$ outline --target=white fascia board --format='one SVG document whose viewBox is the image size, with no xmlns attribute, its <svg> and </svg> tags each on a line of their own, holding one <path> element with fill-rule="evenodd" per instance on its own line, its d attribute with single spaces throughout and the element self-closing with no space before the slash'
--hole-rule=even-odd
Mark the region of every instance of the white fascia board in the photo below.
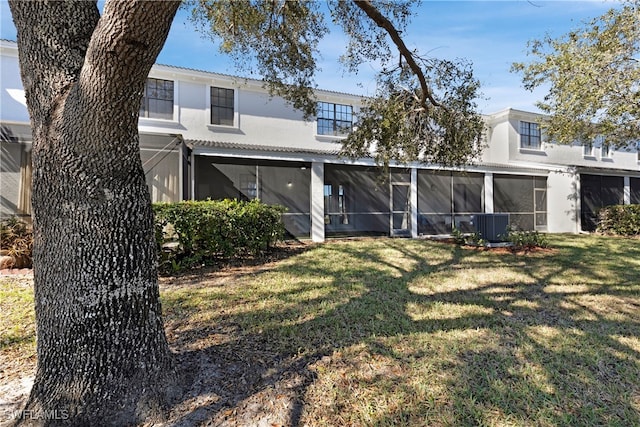
<svg viewBox="0 0 640 427">
<path fill-rule="evenodd" d="M 17 43 L 5 40 L 0 40 L 0 54 L 4 56 L 13 57 L 18 57 L 18 52 Z"/>
</svg>

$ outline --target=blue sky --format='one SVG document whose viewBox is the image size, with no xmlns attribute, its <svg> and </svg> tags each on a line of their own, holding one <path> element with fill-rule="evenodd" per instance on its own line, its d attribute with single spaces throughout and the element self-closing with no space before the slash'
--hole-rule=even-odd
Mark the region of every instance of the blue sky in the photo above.
<svg viewBox="0 0 640 427">
<path fill-rule="evenodd" d="M 495 112 L 509 107 L 531 111 L 536 111 L 534 103 L 545 95 L 543 90 L 531 93 L 523 89 L 520 76 L 509 72 L 511 64 L 518 61 L 527 61 L 526 45 L 529 40 L 543 37 L 547 33 L 557 37 L 580 26 L 583 21 L 600 15 L 612 7 L 619 7 L 619 2 L 598 0 L 586 1 L 538 1 L 534 0 L 500 1 L 438 1 L 424 0 L 407 30 L 403 33 L 406 44 L 432 56 L 449 59 L 466 58 L 472 62 L 475 74 L 482 84 L 482 92 L 487 99 L 478 100 L 479 110 L 484 113 Z M 174 21 L 167 43 L 156 62 L 166 64 L 230 74 L 238 74 L 226 56 L 222 55 L 209 39 L 202 38 L 192 27 L 185 11 L 180 11 Z M 364 65 L 357 75 L 349 75 L 340 68 L 337 59 L 343 51 L 345 36 L 338 30 L 331 33 L 321 44 L 322 57 L 319 61 L 321 69 L 316 78 L 319 88 L 365 95 L 371 95 L 375 89 L 374 75 L 375 65 Z M 15 40 L 15 32 L 6 0 L 0 0 L 0 38 Z"/>
</svg>

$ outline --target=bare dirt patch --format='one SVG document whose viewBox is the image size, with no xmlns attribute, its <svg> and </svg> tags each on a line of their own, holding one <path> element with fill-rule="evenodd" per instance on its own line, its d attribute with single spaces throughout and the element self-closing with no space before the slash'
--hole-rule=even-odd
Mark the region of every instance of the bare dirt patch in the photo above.
<svg viewBox="0 0 640 427">
<path fill-rule="evenodd" d="M 238 325 L 231 323 L 212 323 L 198 329 L 190 329 L 179 320 L 167 320 L 165 326 L 168 339 L 184 384 L 183 396 L 171 409 L 167 420 L 159 425 L 174 426 L 285 426 L 296 425 L 301 414 L 303 392 L 313 379 L 313 374 L 305 368 L 308 364 L 305 357 L 292 354 L 284 354 L 272 348 L 268 340 L 259 334 L 248 334 L 243 332 Z M 255 258 L 237 259 L 215 266 L 202 268 L 177 276 L 160 278 L 160 290 L 193 289 L 213 289 L 234 285 L 238 277 L 258 274 L 273 267 L 275 263 L 309 249 L 313 245 L 295 242 L 279 246 L 265 255 Z"/>
<path fill-rule="evenodd" d="M 145 426 L 286 426 L 296 424 L 301 410 L 300 393 L 311 380 L 310 373 L 304 368 L 307 364 L 300 356 L 280 354 L 269 349 L 269 343 L 259 336 L 243 334 L 236 325 L 212 324 L 204 329 L 190 330 L 181 321 L 167 321 L 165 325 L 167 336 L 183 385 L 183 394 L 171 409 L 165 421 L 141 424 Z M 274 263 L 305 251 L 314 245 L 300 242 L 289 242 L 279 245 L 261 256 L 221 261 L 214 266 L 207 266 L 174 276 L 160 278 L 160 290 L 218 288 L 230 285 L 238 276 L 254 275 L 272 268 Z M 3 351 L 0 355 L 0 427 L 11 426 L 13 417 L 25 404 L 32 386 L 36 364 L 35 354 L 27 356 L 11 351 Z M 1 271 L 3 276 L 9 276 L 21 286 L 33 287 L 33 277 L 31 269 Z"/>
</svg>

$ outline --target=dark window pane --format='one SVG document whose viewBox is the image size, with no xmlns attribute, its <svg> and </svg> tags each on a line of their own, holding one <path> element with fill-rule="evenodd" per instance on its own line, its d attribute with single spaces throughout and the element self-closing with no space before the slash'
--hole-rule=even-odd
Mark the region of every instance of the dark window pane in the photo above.
<svg viewBox="0 0 640 427">
<path fill-rule="evenodd" d="M 140 110 L 140 117 L 167 119 L 173 119 L 174 87 L 173 81 L 167 80 L 149 78 L 146 83 Z"/>
<path fill-rule="evenodd" d="M 540 149 L 541 145 L 540 129 L 537 123 L 528 122 L 520 122 L 520 132 L 521 148 Z"/>
<path fill-rule="evenodd" d="M 225 88 L 211 87 L 211 92 L 210 96 L 211 100 L 211 124 L 217 125 L 234 126 L 234 90 Z"/>
<path fill-rule="evenodd" d="M 335 104 L 324 102 L 318 102 L 317 133 L 321 135 L 346 136 L 353 128 L 352 107 L 348 105 Z"/>
</svg>

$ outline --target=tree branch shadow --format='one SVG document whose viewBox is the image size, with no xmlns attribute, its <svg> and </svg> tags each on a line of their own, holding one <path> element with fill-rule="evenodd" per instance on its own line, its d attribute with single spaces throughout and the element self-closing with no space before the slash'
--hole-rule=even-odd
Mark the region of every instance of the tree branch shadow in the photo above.
<svg viewBox="0 0 640 427">
<path fill-rule="evenodd" d="M 217 313 L 219 294 L 200 287 L 202 307 L 184 307 L 186 313 L 197 316 L 199 311 L 209 313 L 199 322 L 168 324 L 168 335 L 185 380 L 185 394 L 173 409 L 170 425 L 298 425 L 307 411 L 305 397 L 318 378 L 317 368 L 345 348 L 361 346 L 370 354 L 381 355 L 402 364 L 408 356 L 389 343 L 406 336 L 484 330 L 493 340 L 489 346 L 461 349 L 455 356 L 455 367 L 449 372 L 448 419 L 451 425 L 476 425 L 485 423 L 488 412 L 530 422 L 541 416 L 556 425 L 568 425 L 587 418 L 600 426 L 620 422 L 640 423 L 637 402 L 640 354 L 624 337 L 640 336 L 640 319 L 632 313 L 625 317 L 608 316 L 588 304 L 580 304 L 580 294 L 628 299 L 637 296 L 637 275 L 628 275 L 630 282 L 621 281 L 615 286 L 600 282 L 628 264 L 611 265 L 611 271 L 583 271 L 584 276 L 596 278 L 584 289 L 550 292 L 557 278 L 575 268 L 574 263 L 599 255 L 565 247 L 559 262 L 544 256 L 526 257 L 486 254 L 449 245 L 394 239 L 380 239 L 367 246 L 344 243 L 327 244 L 297 255 L 292 262 L 283 262 L 249 276 L 259 282 L 268 275 L 279 274 L 286 280 L 297 276 L 299 281 L 284 292 L 267 290 L 243 297 L 252 310 Z M 420 405 L 389 412 L 374 419 L 372 425 L 412 424 L 424 419 L 425 407 Z M 468 273 L 494 272 L 496 267 L 521 274 L 519 281 L 506 283 L 499 277 L 484 278 L 472 286 L 447 287 L 447 282 Z M 428 350 L 416 350 L 409 358 L 432 358 L 438 355 Z M 626 395 L 609 392 L 614 384 L 628 384 Z M 460 316 L 446 313 L 449 307 L 465 307 Z M 406 393 L 417 393 L 410 384 L 402 384 Z M 550 410 L 570 404 L 575 405 L 564 412 Z M 328 261 L 319 263 L 316 250 Z M 378 380 L 373 376 L 371 386 L 376 388 Z M 413 289 L 419 283 L 422 294 Z M 556 335 L 569 335 L 562 341 Z M 239 278 L 239 287 L 247 284 Z"/>
</svg>

